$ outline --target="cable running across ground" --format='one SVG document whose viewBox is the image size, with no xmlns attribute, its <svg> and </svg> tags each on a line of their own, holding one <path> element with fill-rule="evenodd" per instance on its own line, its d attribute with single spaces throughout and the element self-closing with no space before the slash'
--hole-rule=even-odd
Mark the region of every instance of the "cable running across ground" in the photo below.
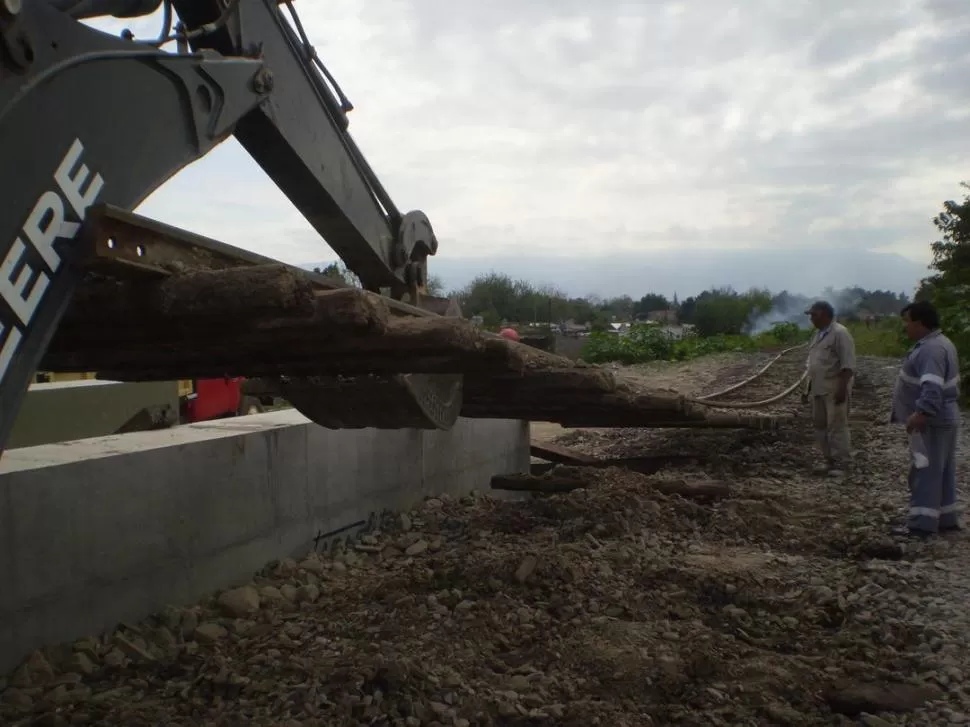
<svg viewBox="0 0 970 727">
<path fill-rule="evenodd" d="M 729 387 L 714 393 L 689 399 L 693 403 L 727 409 L 748 409 L 766 406 L 780 401 L 791 395 L 803 384 L 807 377 L 807 369 L 795 383 L 788 387 L 780 393 L 769 398 L 756 401 L 728 402 L 715 401 L 722 397 L 748 386 L 761 377 L 775 364 L 788 354 L 808 346 L 810 342 L 805 342 L 788 348 L 780 352 L 758 371 L 751 376 Z"/>
</svg>

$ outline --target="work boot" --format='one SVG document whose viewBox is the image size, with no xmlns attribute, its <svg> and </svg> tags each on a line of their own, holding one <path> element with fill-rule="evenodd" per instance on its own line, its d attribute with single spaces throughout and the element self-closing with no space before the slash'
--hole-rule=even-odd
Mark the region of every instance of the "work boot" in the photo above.
<svg viewBox="0 0 970 727">
<path fill-rule="evenodd" d="M 900 526 L 892 529 L 891 534 L 896 537 L 904 537 L 922 540 L 927 540 L 935 536 L 937 534 L 929 531 L 912 528 L 905 526 Z"/>
<path fill-rule="evenodd" d="M 840 479 L 845 477 L 850 467 L 850 461 L 833 461 L 830 466 L 828 472 L 828 476 L 831 478 L 835 478 Z"/>
</svg>

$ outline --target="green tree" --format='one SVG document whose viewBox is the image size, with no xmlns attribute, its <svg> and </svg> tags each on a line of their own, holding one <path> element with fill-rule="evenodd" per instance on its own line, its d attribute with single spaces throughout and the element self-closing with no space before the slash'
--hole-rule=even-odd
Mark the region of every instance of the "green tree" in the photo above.
<svg viewBox="0 0 970 727">
<path fill-rule="evenodd" d="M 751 321 L 760 314 L 769 312 L 772 307 L 772 295 L 768 290 L 753 289 L 742 295 L 730 288 L 720 288 L 702 292 L 693 303 L 690 322 L 695 326 L 697 334 L 701 336 L 728 335 L 736 335 L 745 331 Z"/>
<path fill-rule="evenodd" d="M 600 302 L 599 308 L 602 314 L 610 320 L 625 321 L 631 320 L 634 316 L 636 303 L 631 296 L 627 295 L 617 297 L 605 300 Z"/>
<path fill-rule="evenodd" d="M 690 296 L 680 303 L 678 311 L 679 320 L 683 323 L 694 324 L 697 300 L 694 296 Z"/>
<path fill-rule="evenodd" d="M 346 267 L 343 263 L 337 262 L 333 262 L 321 268 L 315 266 L 314 272 L 327 277 L 331 277 L 354 287 L 362 287 L 358 277 Z"/>
<path fill-rule="evenodd" d="M 927 279 L 922 279 L 914 297 L 914 301 L 933 301 L 934 293 L 934 285 Z"/>
<path fill-rule="evenodd" d="M 430 273 L 428 276 L 426 288 L 429 295 L 436 296 L 443 296 L 445 288 L 444 287 L 443 281 L 440 277 Z"/>
<path fill-rule="evenodd" d="M 943 210 L 933 218 L 933 222 L 942 237 L 931 244 L 933 258 L 930 267 L 935 272 L 922 281 L 918 295 L 931 300 L 939 311 L 943 330 L 953 341 L 959 351 L 963 378 L 970 376 L 970 195 L 965 193 L 961 203 L 950 200 L 943 203 Z M 964 386 L 963 391 L 965 400 L 970 398 L 970 390 Z M 970 191 L 970 184 L 961 181 L 960 187 Z"/>
<path fill-rule="evenodd" d="M 473 281 L 456 293 L 462 308 L 469 315 L 481 315 L 489 320 L 514 319 L 518 300 L 520 295 L 515 282 L 509 276 L 493 272 L 477 276 Z"/>
<path fill-rule="evenodd" d="M 570 297 L 557 287 L 550 285 L 535 285 L 529 281 L 512 279 L 509 275 L 492 272 L 478 276 L 462 289 L 451 294 L 459 300 L 465 315 L 481 315 L 488 320 L 503 320 L 520 324 L 536 323 L 541 324 L 555 324 L 570 320 L 585 324 L 598 317 L 599 307 L 586 298 Z M 601 302 L 599 306 L 606 306 L 608 302 Z"/>
<path fill-rule="evenodd" d="M 651 312 L 667 310 L 671 308 L 671 304 L 665 296 L 655 293 L 646 293 L 634 306 L 634 315 L 639 318 L 645 317 Z"/>
</svg>

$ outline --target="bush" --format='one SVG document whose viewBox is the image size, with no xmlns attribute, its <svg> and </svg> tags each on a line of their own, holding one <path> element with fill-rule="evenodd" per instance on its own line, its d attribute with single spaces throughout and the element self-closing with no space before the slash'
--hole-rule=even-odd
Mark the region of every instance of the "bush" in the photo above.
<svg viewBox="0 0 970 727">
<path fill-rule="evenodd" d="M 592 333 L 582 351 L 582 358 L 591 363 L 617 362 L 624 364 L 633 364 L 657 361 L 684 361 L 718 353 L 747 352 L 783 348 L 808 340 L 811 332 L 791 323 L 777 324 L 768 331 L 756 336 L 719 334 L 708 336 L 690 334 L 678 339 L 659 325 L 635 324 L 626 335 L 598 332 Z"/>
<path fill-rule="evenodd" d="M 616 362 L 630 364 L 659 360 L 672 360 L 674 356 L 674 349 L 678 341 L 656 325 L 634 324 L 626 335 L 600 331 L 592 332 L 582 350 L 581 356 L 585 360 L 592 363 Z"/>
<path fill-rule="evenodd" d="M 784 344 L 795 345 L 808 340 L 811 334 L 810 330 L 800 328 L 797 324 L 789 322 L 777 323 L 768 331 L 759 335 L 766 340 L 771 339 L 775 340 L 780 344 Z"/>
<path fill-rule="evenodd" d="M 804 329 L 793 323 L 778 323 L 766 332 L 755 336 L 741 335 L 722 335 L 702 336 L 694 334 L 676 338 L 659 325 L 635 324 L 626 335 L 599 332 L 591 334 L 581 353 L 582 358 L 591 363 L 619 362 L 625 365 L 658 361 L 686 361 L 713 354 L 734 352 L 777 351 L 808 341 L 813 333 L 811 329 Z M 902 358 L 912 345 L 906 337 L 899 317 L 882 319 L 870 328 L 859 322 L 850 323 L 848 327 L 854 338 L 857 355 Z M 964 331 L 970 330 L 970 312 L 962 308 L 958 311 L 947 311 L 950 316 L 962 315 L 963 319 L 959 321 L 944 320 L 946 333 L 955 339 Z M 970 346 L 970 339 L 961 340 L 966 346 Z"/>
</svg>

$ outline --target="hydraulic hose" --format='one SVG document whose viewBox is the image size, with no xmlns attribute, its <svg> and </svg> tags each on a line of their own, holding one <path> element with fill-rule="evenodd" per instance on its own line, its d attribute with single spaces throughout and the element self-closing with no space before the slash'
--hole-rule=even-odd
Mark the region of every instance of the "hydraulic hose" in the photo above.
<svg viewBox="0 0 970 727">
<path fill-rule="evenodd" d="M 789 348 L 782 351 L 773 358 L 760 370 L 750 377 L 721 391 L 695 398 L 696 401 L 702 402 L 721 397 L 745 386 L 751 383 L 760 377 L 770 369 L 770 367 L 787 354 L 793 351 L 808 346 L 808 341 Z"/>
<path fill-rule="evenodd" d="M 780 393 L 767 399 L 751 402 L 718 402 L 714 400 L 740 389 L 748 385 L 763 375 L 784 356 L 791 352 L 808 346 L 810 342 L 805 342 L 781 351 L 756 373 L 744 380 L 718 392 L 699 397 L 695 397 L 688 400 L 694 403 L 724 409 L 747 409 L 761 407 L 775 403 L 789 396 L 799 388 L 807 377 L 807 371 L 792 385 Z"/>
<path fill-rule="evenodd" d="M 807 371 L 791 386 L 779 394 L 767 399 L 753 402 L 736 402 L 728 403 L 714 402 L 707 400 L 694 399 L 693 402 L 712 407 L 727 409 L 742 409 L 755 408 L 775 403 L 789 396 L 804 382 L 807 377 Z"/>
</svg>

